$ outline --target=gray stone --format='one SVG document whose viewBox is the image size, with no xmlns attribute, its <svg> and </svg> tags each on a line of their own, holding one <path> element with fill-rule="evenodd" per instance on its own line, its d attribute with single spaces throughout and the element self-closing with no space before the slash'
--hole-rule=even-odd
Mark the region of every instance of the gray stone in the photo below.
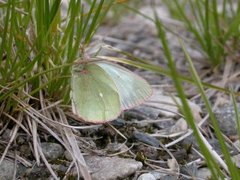
<svg viewBox="0 0 240 180">
<path fill-rule="evenodd" d="M 236 155 L 231 158 L 233 162 L 234 164 L 235 162 L 235 164 L 239 169 L 240 167 L 240 154 L 238 154 Z"/>
<path fill-rule="evenodd" d="M 175 180 L 179 179 L 179 177 L 174 175 L 166 175 L 162 177 L 161 180 Z"/>
<path fill-rule="evenodd" d="M 109 157 L 91 156 L 87 156 L 86 155 L 85 160 L 89 168 L 90 172 L 92 172 L 92 179 L 95 180 L 112 180 L 125 178 L 129 176 L 142 168 L 142 163 L 132 159 L 127 159 L 116 157 Z"/>
<path fill-rule="evenodd" d="M 238 140 L 237 140 L 233 143 L 234 145 L 235 146 L 240 149 L 240 141 Z"/>
<path fill-rule="evenodd" d="M 2 135 L 2 139 L 5 141 L 9 141 L 11 137 L 11 130 L 9 129 L 5 129 Z"/>
<path fill-rule="evenodd" d="M 159 109 L 146 106 L 142 105 L 141 105 L 137 107 L 136 107 L 132 110 L 129 112 L 134 112 L 134 110 L 136 114 L 134 115 L 137 117 L 133 117 L 137 119 L 142 119 L 139 117 L 142 117 L 144 119 L 150 118 L 157 119 L 160 113 Z"/>
<path fill-rule="evenodd" d="M 145 173 L 143 174 L 142 174 L 139 176 L 137 180 L 156 180 L 156 178 L 154 177 L 155 176 L 150 173 Z"/>
<path fill-rule="evenodd" d="M 137 138 L 137 140 L 150 145 L 155 147 L 159 147 L 160 145 L 159 141 L 154 137 L 152 137 L 144 133 L 139 132 L 135 131 L 134 133 L 133 131 L 133 135 L 136 140 Z"/>
<path fill-rule="evenodd" d="M 41 145 L 43 153 L 48 160 L 54 160 L 58 158 L 63 155 L 64 151 L 63 147 L 59 144 L 55 143 L 51 143 L 47 142 L 46 143 L 42 143 Z"/>
<path fill-rule="evenodd" d="M 3 180 L 12 180 L 13 178 L 15 165 L 13 161 L 4 159 L 0 165 L 0 179 Z"/>
<path fill-rule="evenodd" d="M 72 161 L 73 159 L 70 153 L 68 152 L 70 151 L 65 150 L 64 152 L 64 156 L 67 160 Z"/>
<path fill-rule="evenodd" d="M 121 151 L 122 150 L 123 151 L 128 149 L 128 147 L 124 144 L 118 143 L 114 142 L 116 143 L 109 143 L 106 148 L 106 151 L 109 153 L 116 153 Z"/>
<path fill-rule="evenodd" d="M 225 105 L 217 109 L 214 113 L 218 122 L 220 128 L 223 133 L 228 136 L 232 136 L 237 135 L 237 128 L 236 117 L 234 109 L 235 108 L 231 105 Z M 240 110 L 240 104 L 238 104 L 238 110 Z"/>
<path fill-rule="evenodd" d="M 198 178 L 207 179 L 211 179 L 211 173 L 209 169 L 207 168 L 201 168 L 197 170 L 197 174 L 196 172 Z"/>
<path fill-rule="evenodd" d="M 190 165 L 180 167 L 180 173 L 187 175 L 191 177 L 196 177 L 196 174 L 198 170 L 198 166 L 197 163 L 193 162 L 195 163 L 191 163 Z"/>
<path fill-rule="evenodd" d="M 26 179 L 33 180 L 51 180 L 55 179 L 51 176 L 51 174 L 46 166 L 42 165 L 38 166 L 34 166 L 28 169 L 26 172 L 25 176 L 27 176 Z M 54 168 L 53 165 L 52 167 Z"/>
<path fill-rule="evenodd" d="M 137 152 L 140 152 L 144 154 L 145 158 L 152 159 L 158 159 L 159 157 L 159 150 L 156 148 L 150 147 L 152 146 L 146 146 L 145 144 L 141 144 L 137 146 L 136 149 Z"/>
<path fill-rule="evenodd" d="M 117 128 L 121 128 L 121 127 L 125 126 L 126 123 L 125 120 L 118 118 L 116 119 L 115 120 L 110 122 L 111 124 L 112 125 Z"/>
<path fill-rule="evenodd" d="M 166 174 L 159 172 L 155 171 L 151 171 L 153 172 L 149 172 L 156 178 L 154 179 L 159 179 L 165 176 L 166 176 Z"/>
</svg>

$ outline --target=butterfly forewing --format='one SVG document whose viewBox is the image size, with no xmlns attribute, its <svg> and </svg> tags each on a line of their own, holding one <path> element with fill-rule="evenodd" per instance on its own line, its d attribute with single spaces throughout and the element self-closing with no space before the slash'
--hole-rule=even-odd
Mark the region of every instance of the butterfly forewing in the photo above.
<svg viewBox="0 0 240 180">
<path fill-rule="evenodd" d="M 109 74 L 117 87 L 120 98 L 121 106 L 122 109 L 128 109 L 140 104 L 141 103 L 149 97 L 152 93 L 151 87 L 150 86 L 145 80 L 128 70 L 127 69 L 115 64 L 107 62 L 97 62 L 96 64 Z"/>
<path fill-rule="evenodd" d="M 71 81 L 72 90 L 71 94 L 72 98 L 72 102 L 73 112 L 79 116 L 79 117 L 88 122 L 97 123 L 102 123 L 107 121 L 112 120 L 118 116 L 121 112 L 121 107 L 119 95 L 117 91 L 117 88 L 111 77 L 102 68 L 97 65 L 93 63 L 85 64 L 83 69 L 79 71 L 80 70 L 73 69 L 72 76 L 72 83 Z"/>
</svg>

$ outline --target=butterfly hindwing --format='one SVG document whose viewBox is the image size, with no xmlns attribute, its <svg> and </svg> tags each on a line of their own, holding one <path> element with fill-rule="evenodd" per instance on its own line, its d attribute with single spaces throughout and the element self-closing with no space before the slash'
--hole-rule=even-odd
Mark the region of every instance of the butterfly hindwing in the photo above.
<svg viewBox="0 0 240 180">
<path fill-rule="evenodd" d="M 100 67 L 94 63 L 90 63 L 85 65 L 84 64 L 84 68 L 79 70 L 75 68 L 72 73 L 72 80 L 71 84 L 72 88 L 71 97 L 72 95 L 72 100 L 73 112 L 85 121 L 95 123 L 102 123 L 107 121 L 112 120 L 118 116 L 121 112 L 121 108 L 119 95 L 117 91 L 117 88 L 111 77 Z"/>
</svg>

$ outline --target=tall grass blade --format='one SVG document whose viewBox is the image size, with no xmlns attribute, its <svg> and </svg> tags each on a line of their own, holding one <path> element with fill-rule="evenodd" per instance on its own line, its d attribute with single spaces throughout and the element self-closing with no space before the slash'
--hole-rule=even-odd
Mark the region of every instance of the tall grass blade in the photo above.
<svg viewBox="0 0 240 180">
<path fill-rule="evenodd" d="M 161 40 L 163 47 L 165 56 L 168 61 L 168 65 L 171 72 L 171 76 L 172 78 L 177 91 L 182 103 L 183 115 L 184 113 L 185 118 L 192 129 L 197 140 L 202 153 L 203 153 L 206 162 L 208 166 L 211 171 L 213 179 L 217 179 L 220 177 L 218 176 L 223 177 L 220 169 L 218 165 L 214 159 L 212 158 L 211 154 L 206 147 L 201 138 L 199 134 L 198 128 L 195 123 L 194 119 L 189 106 L 187 102 L 187 99 L 184 93 L 184 91 L 182 87 L 181 82 L 177 75 L 178 75 L 174 62 L 174 61 L 167 43 L 166 36 L 161 23 L 156 14 L 155 13 L 156 26 L 158 33 L 159 39 Z"/>
</svg>

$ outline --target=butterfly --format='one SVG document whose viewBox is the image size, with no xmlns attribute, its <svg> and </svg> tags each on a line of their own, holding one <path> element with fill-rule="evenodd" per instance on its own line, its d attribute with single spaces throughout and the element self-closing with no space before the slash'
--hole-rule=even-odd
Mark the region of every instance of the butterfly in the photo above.
<svg viewBox="0 0 240 180">
<path fill-rule="evenodd" d="M 151 88 L 147 81 L 135 74 L 129 70 L 117 64 L 103 61 L 90 61 L 90 62 L 74 65 L 72 69 L 71 86 L 71 93 L 72 109 L 73 113 L 79 117 L 84 121 L 90 123 L 104 123 L 113 120 L 119 116 L 123 110 L 129 109 L 142 103 L 149 97 L 151 96 L 152 92 Z"/>
</svg>

